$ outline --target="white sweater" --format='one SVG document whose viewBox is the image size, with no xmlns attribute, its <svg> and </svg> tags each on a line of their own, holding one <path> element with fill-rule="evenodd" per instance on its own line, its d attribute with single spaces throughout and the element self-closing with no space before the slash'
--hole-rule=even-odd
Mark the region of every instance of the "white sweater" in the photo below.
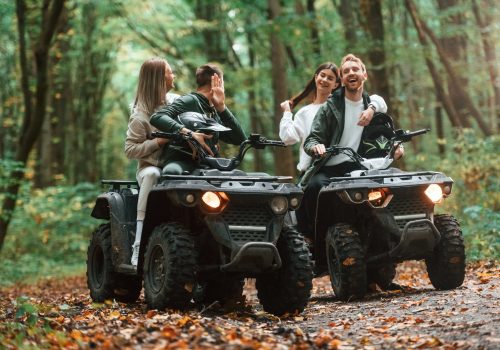
<svg viewBox="0 0 500 350">
<path fill-rule="evenodd" d="M 305 140 L 310 132 L 313 120 L 322 104 L 310 104 L 299 109 L 294 118 L 292 112 L 284 112 L 283 116 L 280 122 L 279 131 L 279 138 L 287 145 L 292 145 L 301 142 L 299 160 L 297 168 L 300 172 L 305 171 L 311 163 L 311 157 L 304 152 L 303 145 Z M 384 99 L 380 96 L 376 95 L 371 95 L 370 98 L 371 102 L 375 107 L 377 112 L 387 113 L 387 106 Z"/>
</svg>

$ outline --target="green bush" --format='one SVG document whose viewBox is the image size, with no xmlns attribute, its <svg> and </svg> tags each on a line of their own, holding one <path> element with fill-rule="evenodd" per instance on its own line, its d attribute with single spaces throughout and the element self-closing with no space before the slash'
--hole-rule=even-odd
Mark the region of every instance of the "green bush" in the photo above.
<svg viewBox="0 0 500 350">
<path fill-rule="evenodd" d="M 422 153 L 415 157 L 406 157 L 407 166 L 414 170 L 432 170 L 441 171 L 455 180 L 452 195 L 441 204 L 436 206 L 436 212 L 441 213 L 448 213 L 454 215 L 460 221 L 466 244 L 466 253 L 470 259 L 489 258 L 499 259 L 500 255 L 499 213 L 500 201 L 499 183 L 500 165 L 497 152 L 500 147 L 500 137 L 497 135 L 486 138 L 479 138 L 473 130 L 465 130 L 458 134 L 453 145 L 449 149 L 446 159 L 441 159 L 435 156 Z"/>
<path fill-rule="evenodd" d="M 2 263 L 0 269 L 1 284 L 9 284 L 32 277 L 41 276 L 62 275 L 70 273 L 81 272 L 85 271 L 86 251 L 90 234 L 99 222 L 90 216 L 96 197 L 102 190 L 97 186 L 85 182 L 74 186 L 60 186 L 32 190 L 28 184 L 24 184 L 21 188 L 18 200 L 1 255 Z"/>
</svg>

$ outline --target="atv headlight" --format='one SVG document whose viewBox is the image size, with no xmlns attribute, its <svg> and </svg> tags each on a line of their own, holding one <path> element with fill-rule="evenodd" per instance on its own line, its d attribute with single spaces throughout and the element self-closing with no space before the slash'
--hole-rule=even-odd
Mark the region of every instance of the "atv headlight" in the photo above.
<svg viewBox="0 0 500 350">
<path fill-rule="evenodd" d="M 391 200 L 393 196 L 390 192 L 390 190 L 386 188 L 381 188 L 377 189 L 373 189 L 369 191 L 367 195 L 368 199 L 368 203 L 374 208 L 382 208 L 387 206 Z"/>
<path fill-rule="evenodd" d="M 270 206 L 272 210 L 275 214 L 283 214 L 287 211 L 288 207 L 288 200 L 284 197 L 278 196 L 271 199 Z"/>
<path fill-rule="evenodd" d="M 442 200 L 443 196 L 443 192 L 440 186 L 436 184 L 430 184 L 424 192 L 430 200 L 435 203 L 439 203 Z"/>
<path fill-rule="evenodd" d="M 227 195 L 223 192 L 213 192 L 209 191 L 204 193 L 201 198 L 204 205 L 206 209 L 212 212 L 219 212 L 223 210 L 227 204 L 228 200 L 228 199 Z"/>
</svg>

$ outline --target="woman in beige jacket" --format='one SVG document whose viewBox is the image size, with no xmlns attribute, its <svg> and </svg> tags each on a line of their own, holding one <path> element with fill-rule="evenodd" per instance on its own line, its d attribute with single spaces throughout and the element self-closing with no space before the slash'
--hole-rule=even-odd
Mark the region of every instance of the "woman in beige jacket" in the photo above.
<svg viewBox="0 0 500 350">
<path fill-rule="evenodd" d="M 136 177 L 140 187 L 137 209 L 137 225 L 131 260 L 132 265 L 137 266 L 143 225 L 148 195 L 153 185 L 157 183 L 161 173 L 161 169 L 164 165 L 161 157 L 164 145 L 169 141 L 161 138 L 152 138 L 151 133 L 157 129 L 150 124 L 150 117 L 159 107 L 172 102 L 178 95 L 167 93 L 173 88 L 175 76 L 169 64 L 164 59 L 153 58 L 144 62 L 141 67 L 136 96 L 129 121 L 125 146 L 125 154 L 130 159 L 138 159 Z"/>
</svg>

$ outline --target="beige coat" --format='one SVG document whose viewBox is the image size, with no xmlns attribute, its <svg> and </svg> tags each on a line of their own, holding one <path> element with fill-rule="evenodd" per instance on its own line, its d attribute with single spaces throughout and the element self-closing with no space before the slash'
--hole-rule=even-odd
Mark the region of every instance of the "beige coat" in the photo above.
<svg viewBox="0 0 500 350">
<path fill-rule="evenodd" d="M 137 159 L 138 161 L 137 174 L 143 169 L 149 166 L 163 167 L 164 166 L 162 157 L 163 147 L 158 144 L 155 138 L 152 138 L 151 133 L 158 130 L 149 123 L 150 116 L 146 114 L 143 110 L 136 106 L 133 110 L 129 120 L 127 134 L 125 144 L 125 153 L 128 159 Z M 167 96 L 167 103 L 170 103 L 180 95 L 168 93 Z"/>
</svg>

